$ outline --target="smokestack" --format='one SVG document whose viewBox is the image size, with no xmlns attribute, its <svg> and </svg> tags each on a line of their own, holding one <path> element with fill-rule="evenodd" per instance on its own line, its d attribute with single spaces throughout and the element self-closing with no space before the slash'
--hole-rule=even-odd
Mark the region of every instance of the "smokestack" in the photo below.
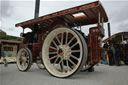
<svg viewBox="0 0 128 85">
<path fill-rule="evenodd" d="M 34 18 L 38 18 L 39 16 L 39 10 L 40 4 L 40 0 L 36 0 L 35 7 L 35 14 Z"/>
<path fill-rule="evenodd" d="M 111 35 L 110 23 L 108 23 L 108 36 L 110 39 Z"/>
</svg>

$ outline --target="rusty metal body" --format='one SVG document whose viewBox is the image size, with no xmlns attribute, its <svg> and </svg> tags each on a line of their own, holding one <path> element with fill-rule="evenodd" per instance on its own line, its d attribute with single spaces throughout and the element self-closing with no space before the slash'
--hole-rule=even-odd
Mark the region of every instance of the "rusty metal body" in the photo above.
<svg viewBox="0 0 128 85">
<path fill-rule="evenodd" d="M 34 19 L 24 22 L 16 24 L 16 27 L 20 27 L 19 26 L 23 28 L 23 31 L 25 28 L 29 28 L 33 31 L 31 33 L 23 34 L 24 38 L 24 40 L 22 44 L 19 46 L 22 48 L 27 46 L 31 51 L 33 58 L 33 62 L 37 62 L 36 61 L 41 59 L 40 55 L 42 51 L 42 46 L 47 35 L 55 29 L 59 28 L 60 27 L 68 27 L 68 28 L 76 30 L 84 37 L 87 44 L 88 51 L 88 55 L 86 64 L 90 65 L 94 65 L 98 63 L 100 55 L 100 42 L 104 35 L 103 23 L 108 21 L 107 15 L 106 14 L 100 2 L 98 1 L 95 2 L 83 5 L 76 7 L 61 11 L 44 16 Z M 97 26 L 89 29 L 89 33 L 88 36 L 85 36 L 85 34 L 79 30 L 75 29 L 74 28 L 74 27 L 78 27 L 86 25 L 90 25 L 91 24 L 97 24 Z M 74 15 L 79 13 L 80 13 L 84 14 L 80 16 L 76 16 Z"/>
</svg>

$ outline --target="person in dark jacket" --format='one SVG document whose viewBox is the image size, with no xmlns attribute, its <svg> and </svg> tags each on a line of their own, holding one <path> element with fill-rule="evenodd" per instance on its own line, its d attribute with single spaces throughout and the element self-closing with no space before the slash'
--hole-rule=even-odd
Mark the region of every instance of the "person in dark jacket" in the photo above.
<svg viewBox="0 0 128 85">
<path fill-rule="evenodd" d="M 0 60 L 1 58 L 3 53 L 2 52 L 2 42 L 0 40 Z"/>
<path fill-rule="evenodd" d="M 126 47 L 125 53 L 126 51 L 126 60 L 128 63 L 128 39 L 125 47 Z"/>
<path fill-rule="evenodd" d="M 107 42 L 106 42 L 103 47 L 106 51 L 107 50 L 109 46 Z"/>
<path fill-rule="evenodd" d="M 113 40 L 109 40 L 109 49 L 107 53 L 108 53 L 109 59 L 109 65 L 114 65 L 115 64 L 114 59 L 115 61 L 115 41 Z"/>
<path fill-rule="evenodd" d="M 113 50 L 114 52 L 113 44 L 111 43 L 107 52 L 109 57 L 109 65 L 113 65 L 114 54 Z"/>
<path fill-rule="evenodd" d="M 120 45 L 118 44 L 116 44 L 115 53 L 115 64 L 119 66 L 120 64 L 121 51 Z"/>
<path fill-rule="evenodd" d="M 0 60 L 2 55 L 1 54 L 2 54 L 1 49 L 1 42 L 0 44 Z"/>
</svg>

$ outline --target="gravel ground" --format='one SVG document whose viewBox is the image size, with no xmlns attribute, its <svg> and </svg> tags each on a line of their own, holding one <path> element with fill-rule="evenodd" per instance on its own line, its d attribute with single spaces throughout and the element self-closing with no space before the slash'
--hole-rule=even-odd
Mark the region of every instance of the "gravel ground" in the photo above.
<svg viewBox="0 0 128 85">
<path fill-rule="evenodd" d="M 8 67 L 4 67 L 4 65 L 2 64 L 0 64 L 0 85 L 128 85 L 128 66 L 113 66 L 103 65 L 95 66 L 95 72 L 80 72 L 76 74 L 69 78 L 63 79 L 56 78 L 49 75 L 45 69 L 42 70 L 38 69 L 36 65 L 34 63 L 31 69 L 27 72 L 22 72 L 18 71 L 17 66 L 14 64 L 9 64 Z"/>
</svg>

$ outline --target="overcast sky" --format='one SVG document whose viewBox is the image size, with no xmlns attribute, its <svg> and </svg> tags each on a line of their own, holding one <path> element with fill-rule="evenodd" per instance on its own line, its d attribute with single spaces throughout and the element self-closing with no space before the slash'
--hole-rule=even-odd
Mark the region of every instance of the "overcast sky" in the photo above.
<svg viewBox="0 0 128 85">
<path fill-rule="evenodd" d="M 36 0 L 0 0 L 0 29 L 8 33 L 6 34 L 10 35 L 19 36 L 22 31 L 22 29 L 20 28 L 16 28 L 15 25 L 17 23 L 32 19 L 34 17 L 35 1 Z M 128 0 L 100 0 L 102 4 L 104 7 L 109 19 L 109 21 L 111 24 L 111 33 L 114 34 L 120 32 L 127 31 L 128 33 Z M 40 16 L 55 12 L 61 10 L 68 8 L 69 8 L 80 5 L 90 2 L 97 1 L 95 0 L 41 0 L 40 7 Z M 107 30 L 107 24 L 105 24 L 105 36 L 108 37 Z M 88 31 L 88 27 L 84 27 L 83 30 L 86 34 L 87 36 Z"/>
</svg>

